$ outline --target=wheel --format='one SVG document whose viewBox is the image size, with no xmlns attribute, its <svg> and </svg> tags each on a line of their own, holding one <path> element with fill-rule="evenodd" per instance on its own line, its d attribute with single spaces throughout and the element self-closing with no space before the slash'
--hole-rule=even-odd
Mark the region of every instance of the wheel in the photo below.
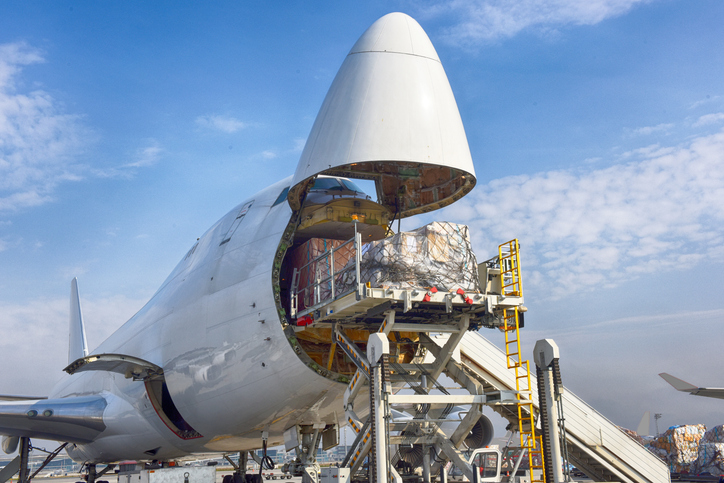
<svg viewBox="0 0 724 483">
<path fill-rule="evenodd" d="M 230 475 L 228 474 L 223 476 L 222 483 L 233 483 L 234 480 L 233 475 Z"/>
</svg>

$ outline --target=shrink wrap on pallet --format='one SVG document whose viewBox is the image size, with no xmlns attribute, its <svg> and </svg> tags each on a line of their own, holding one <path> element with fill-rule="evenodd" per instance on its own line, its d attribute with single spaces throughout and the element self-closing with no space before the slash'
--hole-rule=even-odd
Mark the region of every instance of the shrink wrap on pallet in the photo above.
<svg viewBox="0 0 724 483">
<path fill-rule="evenodd" d="M 362 257 L 361 278 L 363 283 L 370 283 L 371 287 L 398 288 L 429 288 L 434 287 L 442 291 L 449 291 L 461 288 L 465 291 L 479 291 L 480 287 L 475 256 L 472 250 L 467 226 L 446 222 L 434 222 L 410 232 L 400 232 L 393 236 L 369 244 Z"/>
<path fill-rule="evenodd" d="M 708 473 L 712 475 L 724 475 L 724 443 L 700 443 L 698 450 L 698 457 L 694 464 L 691 465 L 690 473 L 695 474 L 699 474 Z"/>
<path fill-rule="evenodd" d="M 702 438 L 701 443 L 724 443 L 724 425 L 719 425 L 714 427 L 707 431 Z"/>
<path fill-rule="evenodd" d="M 645 441 L 637 432 L 627 429 L 628 428 L 619 427 L 619 429 L 643 446 L 645 446 Z"/>
<path fill-rule="evenodd" d="M 697 425 L 688 425 L 672 427 L 668 429 L 665 433 L 650 443 L 649 449 L 663 459 L 669 466 L 670 471 L 677 473 L 688 472 L 692 463 L 697 460 L 699 443 L 707 429 L 703 424 Z"/>
<path fill-rule="evenodd" d="M 719 425 L 707 431 L 701 439 L 698 450 L 698 458 L 691 466 L 690 473 L 695 474 L 699 474 L 708 473 L 714 475 L 724 475 L 724 425 Z"/>
</svg>

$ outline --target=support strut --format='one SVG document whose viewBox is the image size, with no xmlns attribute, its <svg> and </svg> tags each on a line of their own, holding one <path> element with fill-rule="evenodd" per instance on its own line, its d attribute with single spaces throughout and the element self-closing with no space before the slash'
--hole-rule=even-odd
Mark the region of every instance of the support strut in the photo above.
<svg viewBox="0 0 724 483">
<path fill-rule="evenodd" d="M 29 480 L 31 480 L 43 469 L 66 447 L 68 443 L 67 442 L 62 444 L 52 452 L 48 453 L 48 455 L 44 461 L 36 471 L 31 475 L 30 474 Z"/>
<path fill-rule="evenodd" d="M 30 439 L 27 437 L 21 437 L 19 443 L 20 468 L 19 473 L 18 479 L 18 483 L 27 483 L 30 481 L 29 456 L 31 446 L 30 443 Z"/>
</svg>

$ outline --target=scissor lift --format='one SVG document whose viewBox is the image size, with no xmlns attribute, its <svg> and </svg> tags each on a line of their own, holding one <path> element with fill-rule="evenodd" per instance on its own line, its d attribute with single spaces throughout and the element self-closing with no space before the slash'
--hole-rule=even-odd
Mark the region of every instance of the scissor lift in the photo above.
<svg viewBox="0 0 724 483">
<path fill-rule="evenodd" d="M 356 439 L 341 465 L 350 468 L 353 479 L 374 481 L 403 480 L 397 469 L 409 464 L 410 453 L 416 453 L 426 481 L 438 474 L 447 461 L 451 461 L 472 481 L 472 468 L 459 448 L 481 416 L 483 406 L 510 406 L 510 411 L 521 414 L 521 420 L 532 421 L 521 426 L 526 432 L 525 441 L 533 441 L 531 392 L 524 388 L 507 390 L 487 389 L 466 370 L 459 358 L 459 344 L 467 332 L 484 327 L 497 328 L 509 335 L 510 314 L 518 314 L 523 305 L 517 239 L 500 246 L 506 253 L 479 265 L 482 291 L 467 293 L 460 289 L 453 292 L 441 292 L 432 287 L 398 288 L 373 287 L 363 283 L 345 284 L 346 290 L 335 290 L 335 282 L 343 277 L 360 280 L 360 256 L 339 271 L 334 271 L 334 247 L 309 263 L 318 266 L 320 261 L 329 260 L 327 270 L 319 273 L 313 286 L 302 288 L 313 294 L 311 306 L 298 310 L 295 298 L 300 292 L 294 276 L 292 284 L 292 315 L 314 327 L 332 326 L 334 342 L 356 364 L 356 372 L 351 378 L 344 396 L 345 419 L 356 433 Z M 416 338 L 422 351 L 411 363 L 400 363 L 389 356 L 389 344 L 401 338 Z M 440 425 L 452 423 L 447 417 L 459 405 L 468 408 L 452 435 L 443 433 Z M 348 329 L 374 328 L 364 350 L 345 334 Z M 443 372 L 460 387 L 452 393 L 438 381 Z M 447 334 L 447 341 L 441 348 L 431 339 L 430 334 Z M 357 397 L 364 385 L 369 385 L 369 400 L 361 400 Z M 357 234 L 350 242 L 359 248 L 360 238 Z M 320 297 L 320 286 L 326 286 L 325 297 Z M 369 463 L 367 472 L 361 471 L 366 458 Z M 518 324 L 512 328 L 518 339 Z M 412 417 L 399 417 L 404 413 Z"/>
</svg>

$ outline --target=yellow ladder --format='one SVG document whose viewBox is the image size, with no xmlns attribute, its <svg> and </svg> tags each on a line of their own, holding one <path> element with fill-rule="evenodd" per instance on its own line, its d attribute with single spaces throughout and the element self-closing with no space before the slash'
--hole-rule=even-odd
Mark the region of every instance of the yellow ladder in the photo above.
<svg viewBox="0 0 724 483">
<path fill-rule="evenodd" d="M 499 262 L 501 273 L 502 296 L 522 296 L 522 282 L 520 274 L 519 244 L 517 238 L 499 246 Z"/>
<path fill-rule="evenodd" d="M 541 436 L 535 434 L 535 422 L 533 418 L 533 406 L 529 360 L 521 360 L 520 333 L 518 307 L 504 310 L 504 322 L 503 329 L 505 336 L 505 344 L 507 364 L 508 369 L 514 369 L 517 395 L 517 411 L 521 448 L 527 449 L 531 482 L 540 482 L 545 481 Z M 501 274 L 502 296 L 522 296 L 522 281 L 520 275 L 519 247 L 518 240 L 514 239 L 499 246 L 499 261 Z M 540 469 L 544 479 L 536 479 L 534 475 L 534 469 Z"/>
</svg>

